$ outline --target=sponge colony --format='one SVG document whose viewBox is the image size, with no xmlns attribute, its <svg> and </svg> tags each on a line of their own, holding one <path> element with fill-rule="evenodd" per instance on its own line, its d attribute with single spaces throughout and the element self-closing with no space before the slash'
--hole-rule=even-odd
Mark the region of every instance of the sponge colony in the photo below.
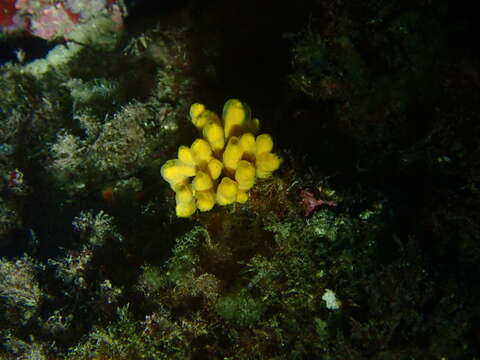
<svg viewBox="0 0 480 360">
<path fill-rule="evenodd" d="M 176 213 L 178 217 L 191 217 L 197 210 L 204 211 L 209 211 L 217 204 L 223 206 L 237 202 L 242 203 L 246 202 L 249 196 L 248 192 L 254 185 L 257 178 L 264 179 L 270 177 L 274 171 L 278 169 L 281 163 L 281 158 L 272 152 L 274 144 L 272 137 L 268 134 L 261 134 L 255 137 L 260 125 L 259 120 L 251 117 L 251 111 L 248 105 L 237 99 L 230 99 L 224 105 L 222 119 L 214 112 L 206 108 L 203 104 L 195 103 L 190 108 L 191 121 L 201 133 L 202 137 L 195 140 L 190 147 L 181 145 L 178 150 L 178 158 L 169 160 L 162 166 L 161 175 L 176 193 Z"/>
</svg>

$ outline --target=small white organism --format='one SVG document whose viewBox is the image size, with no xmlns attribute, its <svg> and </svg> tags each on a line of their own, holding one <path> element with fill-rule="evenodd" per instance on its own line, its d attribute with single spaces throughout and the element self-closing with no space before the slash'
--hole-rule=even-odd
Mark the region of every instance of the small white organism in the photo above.
<svg viewBox="0 0 480 360">
<path fill-rule="evenodd" d="M 341 307 L 342 303 L 341 301 L 337 299 L 336 294 L 330 289 L 325 289 L 325 291 L 322 297 L 322 298 L 326 303 L 326 305 L 327 309 L 332 310 L 337 310 Z"/>
</svg>

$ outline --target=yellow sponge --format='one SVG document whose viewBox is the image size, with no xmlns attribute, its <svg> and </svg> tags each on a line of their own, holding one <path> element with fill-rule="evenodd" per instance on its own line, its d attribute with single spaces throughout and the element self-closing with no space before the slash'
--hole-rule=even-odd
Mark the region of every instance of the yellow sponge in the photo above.
<svg viewBox="0 0 480 360">
<path fill-rule="evenodd" d="M 238 184 L 233 180 L 227 177 L 223 177 L 221 181 L 217 188 L 216 198 L 216 202 L 220 205 L 228 205 L 234 203 L 236 200 L 238 189 Z"/>
<path fill-rule="evenodd" d="M 197 129 L 202 130 L 207 123 L 210 122 L 216 122 L 220 124 L 220 119 L 216 113 L 210 110 L 204 110 L 197 118 L 196 123 Z"/>
<path fill-rule="evenodd" d="M 223 154 L 223 163 L 227 171 L 231 175 L 233 175 L 236 169 L 238 162 L 242 159 L 243 153 L 243 148 L 240 144 L 239 139 L 234 136 L 230 138 Z"/>
<path fill-rule="evenodd" d="M 196 210 L 196 206 L 195 201 L 192 200 L 192 201 L 184 203 L 178 203 L 176 206 L 176 213 L 177 217 L 181 217 L 184 218 L 189 217 L 194 214 Z"/>
<path fill-rule="evenodd" d="M 197 103 L 192 104 L 190 108 L 190 117 L 192 122 L 202 134 L 202 138 L 196 139 L 190 147 L 180 146 L 178 150 L 178 158 L 166 162 L 161 169 L 161 174 L 175 192 L 176 206 L 176 213 L 178 217 L 189 217 L 194 214 L 197 209 L 203 212 L 211 210 L 215 205 L 228 205 L 235 202 L 242 203 L 246 202 L 249 197 L 248 191 L 253 187 L 257 178 L 268 178 L 281 164 L 281 158 L 272 152 L 274 144 L 272 137 L 268 134 L 257 135 L 261 122 L 256 118 L 252 118 L 249 106 L 237 99 L 229 99 L 224 106 L 221 120 L 215 112 L 206 108 L 203 104 Z"/>
<path fill-rule="evenodd" d="M 249 196 L 247 192 L 242 190 L 238 190 L 237 196 L 236 198 L 236 202 L 240 203 L 244 203 L 248 200 Z"/>
<path fill-rule="evenodd" d="M 238 163 L 235 174 L 235 179 L 238 183 L 238 187 L 240 190 L 247 191 L 252 188 L 255 182 L 255 178 L 256 170 L 254 166 L 249 162 L 245 160 L 238 161 Z"/>
<path fill-rule="evenodd" d="M 261 154 L 267 152 L 271 152 L 273 148 L 273 141 L 272 137 L 268 134 L 262 134 L 256 137 L 256 155 Z"/>
<path fill-rule="evenodd" d="M 196 165 L 191 149 L 183 145 L 179 147 L 178 152 L 178 160 L 179 160 L 183 163 L 193 167 Z"/>
<path fill-rule="evenodd" d="M 166 181 L 173 187 L 178 184 L 182 183 L 184 181 L 189 177 L 194 176 L 196 172 L 195 168 L 191 166 L 184 163 L 177 159 L 168 160 L 161 168 L 161 175 L 164 179 Z"/>
<path fill-rule="evenodd" d="M 211 148 L 209 144 L 206 140 L 202 139 L 196 139 L 191 146 L 191 151 L 194 159 L 197 166 L 203 166 L 207 164 L 211 158 L 212 156 L 212 152 Z"/>
<path fill-rule="evenodd" d="M 249 123 L 251 116 L 250 108 L 244 103 L 237 99 L 229 99 L 225 104 L 223 110 L 223 114 L 225 138 L 229 138 L 234 135 L 241 135 L 243 129 L 247 123 Z"/>
<path fill-rule="evenodd" d="M 267 152 L 257 155 L 256 162 L 256 174 L 258 178 L 263 179 L 267 178 L 271 176 L 273 171 L 277 170 L 279 168 L 281 161 L 279 157 L 276 154 Z"/>
<path fill-rule="evenodd" d="M 208 141 L 213 151 L 218 154 L 224 149 L 225 143 L 224 130 L 219 122 L 213 120 L 209 120 L 206 124 L 203 129 L 203 134 L 204 138 Z"/>
<path fill-rule="evenodd" d="M 220 177 L 223 167 L 223 163 L 219 160 L 215 158 L 211 158 L 209 162 L 208 163 L 208 170 L 210 177 L 214 180 L 218 179 Z"/>
<path fill-rule="evenodd" d="M 197 208 L 201 211 L 203 212 L 211 210 L 214 207 L 215 203 L 215 194 L 213 190 L 210 190 L 206 191 L 200 191 L 196 193 L 196 200 Z"/>
<path fill-rule="evenodd" d="M 197 171 L 197 173 L 192 183 L 193 189 L 196 191 L 205 191 L 210 189 L 214 186 L 212 180 L 208 174 L 207 174 L 202 171 Z"/>
<path fill-rule="evenodd" d="M 203 119 L 202 118 L 200 122 L 200 116 L 206 109 L 204 105 L 199 103 L 195 103 L 191 105 L 190 110 L 190 117 L 192 122 L 197 128 L 202 129 L 205 124 L 201 123 L 207 119 Z"/>
<path fill-rule="evenodd" d="M 244 133 L 239 139 L 240 144 L 242 147 L 244 151 L 244 153 L 243 157 L 250 161 L 254 161 L 256 152 L 256 141 L 254 135 L 251 133 Z"/>
<path fill-rule="evenodd" d="M 182 203 L 188 203 L 194 200 L 194 196 L 191 185 L 189 184 L 181 184 L 175 188 L 176 194 L 176 200 L 177 204 Z"/>
</svg>

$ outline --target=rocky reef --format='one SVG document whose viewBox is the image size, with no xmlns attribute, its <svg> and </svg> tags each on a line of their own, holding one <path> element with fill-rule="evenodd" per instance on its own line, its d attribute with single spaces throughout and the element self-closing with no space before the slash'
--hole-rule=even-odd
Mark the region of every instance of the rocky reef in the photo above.
<svg viewBox="0 0 480 360">
<path fill-rule="evenodd" d="M 478 25 L 471 9 L 443 1 L 366 1 L 361 3 L 303 0 L 295 4 L 270 1 L 202 2 L 194 0 L 171 2 L 77 0 L 49 1 L 0 0 L 1 57 L 0 91 L 0 359 L 75 360 L 206 359 L 479 359 L 478 321 L 480 245 L 479 52 L 470 44 Z M 48 18 L 54 16 L 56 22 L 48 27 Z"/>
</svg>

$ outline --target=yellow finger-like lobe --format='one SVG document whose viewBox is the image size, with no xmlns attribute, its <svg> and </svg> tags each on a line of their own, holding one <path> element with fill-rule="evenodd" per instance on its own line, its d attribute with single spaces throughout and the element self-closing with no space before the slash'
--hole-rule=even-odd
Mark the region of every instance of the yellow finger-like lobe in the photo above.
<svg viewBox="0 0 480 360">
<path fill-rule="evenodd" d="M 169 182 L 171 186 L 173 186 L 182 182 L 187 178 L 195 175 L 196 172 L 194 167 L 186 164 L 177 159 L 168 160 L 161 168 L 161 175 L 165 181 Z"/>
<path fill-rule="evenodd" d="M 198 171 L 192 183 L 193 189 L 196 191 L 205 191 L 210 189 L 213 188 L 213 182 L 209 175 L 202 171 Z"/>
<path fill-rule="evenodd" d="M 193 124 L 199 129 L 203 128 L 204 123 L 203 125 L 202 125 L 199 120 L 200 116 L 206 109 L 204 105 L 199 103 L 195 103 L 191 105 L 190 110 L 190 117 Z M 204 121 L 203 118 L 202 121 Z"/>
<path fill-rule="evenodd" d="M 238 187 L 240 190 L 247 191 L 252 188 L 255 182 L 256 169 L 250 162 L 245 160 L 242 160 L 238 162 L 237 168 L 235 172 L 235 179 L 238 183 Z"/>
<path fill-rule="evenodd" d="M 273 148 L 273 141 L 272 137 L 268 134 L 262 134 L 256 137 L 256 155 L 261 154 L 267 152 L 271 152 Z"/>
<path fill-rule="evenodd" d="M 209 142 L 213 151 L 218 154 L 224 149 L 225 143 L 224 130 L 219 122 L 213 121 L 209 121 L 203 129 L 203 135 L 205 139 Z"/>
<path fill-rule="evenodd" d="M 281 159 L 277 155 L 273 153 L 266 152 L 261 154 L 257 155 L 256 162 L 256 174 L 258 178 L 263 179 L 270 177 L 272 174 L 272 172 L 278 169 L 281 163 Z"/>
<path fill-rule="evenodd" d="M 206 140 L 202 139 L 196 139 L 193 143 L 190 148 L 195 162 L 198 166 L 203 166 L 208 163 L 212 156 L 212 152 L 211 148 L 209 144 Z"/>
<path fill-rule="evenodd" d="M 227 171 L 233 175 L 236 169 L 238 162 L 242 159 L 243 153 L 243 149 L 240 143 L 238 138 L 234 136 L 230 138 L 228 143 L 223 154 L 223 163 Z"/>
<path fill-rule="evenodd" d="M 196 209 L 196 204 L 194 200 L 191 200 L 193 201 L 182 203 L 177 203 L 176 208 L 176 213 L 177 217 L 185 218 L 189 217 L 195 213 Z"/>
<path fill-rule="evenodd" d="M 238 190 L 238 192 L 236 198 L 236 202 L 240 203 L 244 203 L 248 200 L 249 196 L 247 192 L 242 190 Z"/>
<path fill-rule="evenodd" d="M 196 125 L 199 130 L 201 130 L 210 122 L 215 122 L 219 124 L 221 123 L 220 119 L 216 113 L 210 110 L 205 110 L 198 116 L 196 121 L 198 125 Z"/>
<path fill-rule="evenodd" d="M 178 152 L 178 160 L 192 167 L 196 165 L 195 162 L 192 151 L 186 146 L 181 146 L 179 147 Z"/>
<path fill-rule="evenodd" d="M 228 205 L 234 203 L 236 200 L 238 189 L 238 184 L 233 180 L 225 176 L 221 181 L 217 188 L 216 198 L 216 202 L 220 205 Z"/>
<path fill-rule="evenodd" d="M 223 163 L 219 160 L 215 158 L 211 158 L 208 164 L 208 170 L 210 177 L 214 180 L 218 179 L 220 177 L 223 167 Z"/>
<path fill-rule="evenodd" d="M 181 184 L 175 188 L 176 194 L 176 202 L 177 204 L 182 203 L 188 203 L 194 200 L 194 196 L 191 185 L 189 184 Z"/>
<path fill-rule="evenodd" d="M 230 99 L 225 103 L 222 116 L 224 121 L 224 126 L 225 138 L 227 139 L 235 135 L 239 135 L 245 131 L 244 127 L 250 120 L 250 110 L 248 106 L 237 99 Z"/>
<path fill-rule="evenodd" d="M 251 133 L 245 133 L 239 138 L 239 142 L 242 147 L 244 151 L 244 153 L 243 157 L 246 158 L 251 161 L 254 160 L 256 152 L 256 141 L 254 135 Z"/>
<path fill-rule="evenodd" d="M 213 190 L 209 190 L 207 191 L 200 191 L 196 193 L 196 197 L 197 207 L 202 212 L 211 210 L 214 206 L 215 204 L 215 194 Z"/>
</svg>

